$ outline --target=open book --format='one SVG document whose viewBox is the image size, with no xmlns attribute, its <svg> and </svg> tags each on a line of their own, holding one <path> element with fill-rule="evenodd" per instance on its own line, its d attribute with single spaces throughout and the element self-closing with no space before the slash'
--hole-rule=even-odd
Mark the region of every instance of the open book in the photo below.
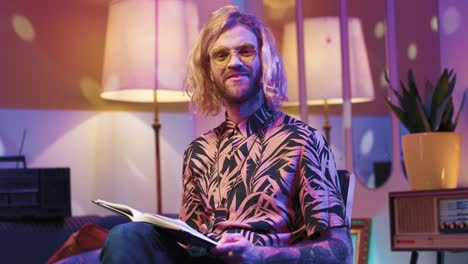
<svg viewBox="0 0 468 264">
<path fill-rule="evenodd" d="M 158 227 L 166 230 L 180 243 L 187 245 L 205 247 L 212 247 L 218 245 L 217 242 L 207 237 L 191 227 L 187 224 L 179 219 L 175 219 L 152 213 L 143 213 L 126 205 L 108 202 L 103 200 L 98 199 L 91 201 L 94 203 L 111 211 L 125 216 L 134 222 L 146 222 Z"/>
</svg>

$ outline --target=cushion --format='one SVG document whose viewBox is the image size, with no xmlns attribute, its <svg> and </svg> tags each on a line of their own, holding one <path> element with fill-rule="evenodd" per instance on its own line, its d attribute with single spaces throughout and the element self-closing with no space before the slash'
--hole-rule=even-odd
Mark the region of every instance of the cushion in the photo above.
<svg viewBox="0 0 468 264">
<path fill-rule="evenodd" d="M 103 245 L 108 233 L 108 230 L 97 225 L 92 223 L 88 223 L 83 225 L 80 229 L 71 235 L 65 242 L 58 251 L 57 251 L 48 259 L 47 264 L 51 264 L 68 257 L 74 255 L 93 250 L 101 248 Z"/>
<path fill-rule="evenodd" d="M 55 262 L 55 264 L 100 264 L 100 260 L 99 257 L 101 250 L 102 249 L 97 249 L 89 251 L 88 251 L 68 257 L 58 261 L 59 262 Z"/>
</svg>

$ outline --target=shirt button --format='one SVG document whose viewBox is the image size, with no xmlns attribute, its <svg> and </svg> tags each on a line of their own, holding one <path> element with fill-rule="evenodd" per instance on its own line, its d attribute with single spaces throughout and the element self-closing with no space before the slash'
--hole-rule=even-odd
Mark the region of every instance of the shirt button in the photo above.
<svg viewBox="0 0 468 264">
<path fill-rule="evenodd" d="M 237 152 L 238 148 L 236 147 L 234 147 L 233 150 L 235 152 Z"/>
</svg>

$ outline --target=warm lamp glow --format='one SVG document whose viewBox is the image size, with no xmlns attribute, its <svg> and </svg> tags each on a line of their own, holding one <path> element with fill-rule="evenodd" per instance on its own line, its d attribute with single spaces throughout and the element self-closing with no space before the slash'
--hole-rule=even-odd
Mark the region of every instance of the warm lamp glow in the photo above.
<svg viewBox="0 0 468 264">
<path fill-rule="evenodd" d="M 305 69 L 307 93 L 307 104 L 312 105 L 320 105 L 327 101 L 327 104 L 339 104 L 343 103 L 342 94 L 342 76 L 339 17 L 317 17 L 304 19 L 304 43 Z M 351 89 L 351 102 L 353 103 L 373 101 L 374 97 L 374 92 L 369 63 L 364 38 L 360 21 L 356 18 L 349 18 L 348 22 L 349 28 L 350 73 Z M 299 105 L 298 92 L 298 75 L 297 50 L 296 35 L 296 24 L 293 22 L 287 24 L 285 28 L 283 42 L 283 57 L 289 85 L 288 90 L 288 94 L 289 102 L 284 105 Z"/>
<path fill-rule="evenodd" d="M 183 90 L 183 82 L 185 74 L 186 64 L 189 48 L 196 36 L 198 28 L 198 16 L 195 4 L 189 1 L 179 0 L 115 0 L 110 3 L 104 62 L 102 89 L 101 97 L 112 100 L 139 102 L 154 102 L 154 89 L 156 89 L 158 102 L 174 102 L 189 101 L 189 97 Z M 156 19 L 155 10 L 159 11 Z M 158 3 L 157 9 L 154 2 Z"/>
<path fill-rule="evenodd" d="M 119 101 L 138 102 L 148 103 L 153 102 L 153 90 L 143 89 L 121 89 L 123 90 L 105 91 L 101 93 L 101 97 L 106 99 Z M 189 101 L 189 98 L 185 92 L 183 91 L 161 90 L 157 89 L 157 98 L 158 102 L 170 103 L 177 102 Z"/>
</svg>

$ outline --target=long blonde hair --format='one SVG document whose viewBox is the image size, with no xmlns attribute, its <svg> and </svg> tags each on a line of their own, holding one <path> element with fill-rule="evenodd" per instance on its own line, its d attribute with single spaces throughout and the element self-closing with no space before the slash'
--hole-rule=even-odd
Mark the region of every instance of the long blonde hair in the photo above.
<svg viewBox="0 0 468 264">
<path fill-rule="evenodd" d="M 268 27 L 253 15 L 242 12 L 235 6 L 230 5 L 221 8 L 211 14 L 201 31 L 189 55 L 185 82 L 187 92 L 192 92 L 191 98 L 196 110 L 203 113 L 216 115 L 220 112 L 223 102 L 222 96 L 211 77 L 211 71 L 209 53 L 209 49 L 219 36 L 220 34 L 233 27 L 240 24 L 245 26 L 255 34 L 260 48 L 259 53 L 261 57 L 262 67 L 262 75 L 261 80 L 266 103 L 273 109 L 277 109 L 282 101 L 286 101 L 286 94 L 287 82 L 283 64 L 276 49 L 274 37 Z"/>
</svg>

